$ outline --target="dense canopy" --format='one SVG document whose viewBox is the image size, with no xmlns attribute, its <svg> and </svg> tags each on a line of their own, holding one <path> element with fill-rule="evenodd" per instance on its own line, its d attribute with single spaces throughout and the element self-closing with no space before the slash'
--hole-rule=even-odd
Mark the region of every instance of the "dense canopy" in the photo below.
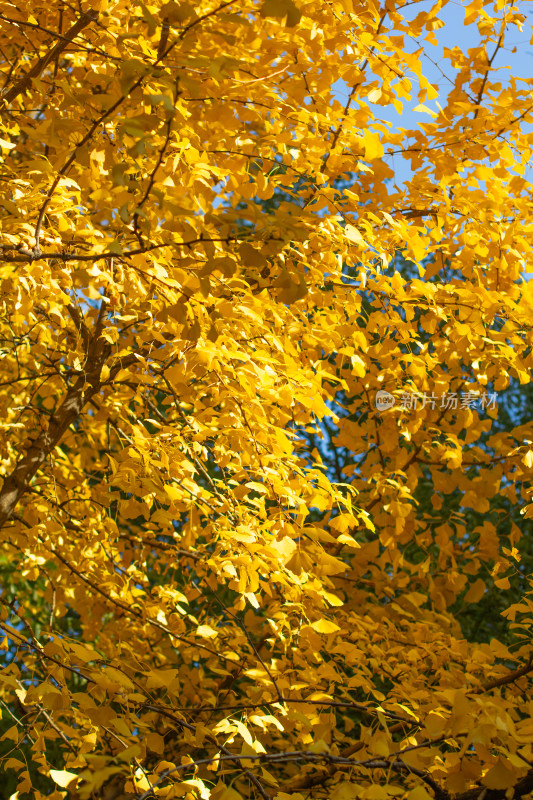
<svg viewBox="0 0 533 800">
<path fill-rule="evenodd" d="M 515 2 L 474 0 L 463 8 L 470 46 L 444 49 L 439 86 L 425 77 L 448 1 L 365 0 L 169 0 L 0 0 L 0 282 L 0 378 L 1 760 L 7 798 L 71 799 L 336 800 L 495 800 L 533 796 L 531 475 L 533 470 L 533 421 L 511 399 L 531 394 L 533 293 L 521 276 L 532 262 L 533 202 L 528 167 L 532 155 L 533 83 L 498 68 L 517 33 L 532 26 Z M 414 107 L 422 121 L 410 130 L 384 121 L 384 110 Z"/>
</svg>

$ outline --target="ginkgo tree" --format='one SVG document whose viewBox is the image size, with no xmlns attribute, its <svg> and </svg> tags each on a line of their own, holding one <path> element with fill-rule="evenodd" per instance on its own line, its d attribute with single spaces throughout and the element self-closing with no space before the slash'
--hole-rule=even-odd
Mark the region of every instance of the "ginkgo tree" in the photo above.
<svg viewBox="0 0 533 800">
<path fill-rule="evenodd" d="M 148 0 L 0 1 L 1 128 L 0 299 L 2 485 L 0 495 L 2 769 L 13 798 L 129 798 L 439 800 L 525 798 L 533 793 L 532 588 L 521 557 L 532 514 L 533 423 L 498 425 L 498 392 L 531 382 L 533 293 L 520 276 L 532 259 L 533 190 L 526 171 L 532 152 L 533 82 L 500 76 L 496 65 L 516 31 L 532 27 L 514 2 L 475 0 L 464 7 L 473 47 L 446 49 L 441 67 L 451 88 L 437 88 L 425 77 L 427 46 L 435 42 L 446 0 L 425 3 L 340 0 Z M 491 589 L 505 610 L 506 635 L 486 641 L 462 621 Z M 415 100 L 425 121 L 413 130 L 393 127 L 381 119 L 380 108 Z M 400 158 L 411 175 L 399 189 L 392 167 Z M 341 79 L 348 89 L 342 102 L 332 85 Z"/>
</svg>

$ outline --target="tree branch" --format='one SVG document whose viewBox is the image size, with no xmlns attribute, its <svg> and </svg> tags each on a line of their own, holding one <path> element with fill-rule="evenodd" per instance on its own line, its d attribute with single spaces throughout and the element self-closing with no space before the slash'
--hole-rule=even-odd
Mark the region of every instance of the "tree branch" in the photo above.
<svg viewBox="0 0 533 800">
<path fill-rule="evenodd" d="M 44 431 L 30 444 L 24 457 L 18 462 L 10 475 L 5 478 L 0 494 L 0 530 L 11 517 L 19 501 L 27 490 L 31 481 L 46 459 L 60 441 L 72 423 L 79 417 L 83 407 L 101 388 L 100 374 L 104 361 L 105 349 L 103 354 L 89 372 L 80 376 L 69 390 L 57 412 L 51 418 L 48 430 Z"/>
<path fill-rule="evenodd" d="M 10 88 L 4 91 L 2 95 L 2 99 L 8 106 L 20 94 L 25 92 L 29 87 L 33 78 L 37 78 L 51 61 L 58 57 L 59 55 L 91 21 L 96 20 L 96 12 L 84 12 L 65 35 L 43 56 L 38 60 L 30 70 L 26 73 Z"/>
<path fill-rule="evenodd" d="M 488 789 L 480 785 L 473 789 L 456 796 L 455 800 L 518 800 L 533 791 L 533 768 L 513 787 L 508 787 L 505 789 Z M 511 788 L 513 789 L 513 794 L 508 794 Z"/>
<path fill-rule="evenodd" d="M 499 678 L 493 680 L 469 692 L 469 694 L 478 694 L 483 693 L 515 681 L 533 671 L 533 657 L 531 657 L 527 664 Z"/>
</svg>

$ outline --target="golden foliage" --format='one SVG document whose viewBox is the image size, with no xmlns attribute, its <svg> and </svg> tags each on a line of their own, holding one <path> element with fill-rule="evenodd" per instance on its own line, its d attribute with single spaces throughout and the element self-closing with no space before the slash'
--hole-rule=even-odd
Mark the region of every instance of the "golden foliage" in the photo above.
<svg viewBox="0 0 533 800">
<path fill-rule="evenodd" d="M 533 296 L 519 274 L 531 260 L 532 206 L 526 167 L 531 158 L 532 83 L 495 76 L 491 59 L 525 19 L 511 2 L 473 0 L 464 11 L 480 46 L 445 53 L 454 80 L 438 114 L 426 107 L 439 93 L 424 75 L 425 48 L 434 38 L 444 2 L 420 5 L 339 0 L 169 0 L 82 0 L 80 4 L 0 1 L 1 107 L 1 438 L 3 486 L 0 492 L 3 658 L 0 697 L 4 711 L 2 768 L 18 776 L 18 797 L 49 798 L 307 798 L 409 800 L 524 796 L 533 790 L 529 637 L 533 595 L 526 594 L 506 612 L 516 638 L 485 643 L 464 636 L 454 610 L 479 603 L 489 581 L 503 594 L 518 567 L 521 530 L 502 513 L 498 498 L 524 505 L 533 468 L 531 424 L 510 432 L 494 427 L 498 408 L 479 406 L 487 392 L 530 382 Z M 393 129 L 380 119 L 380 106 L 401 107 L 415 96 L 426 121 L 416 130 Z M 402 191 L 393 183 L 395 159 L 406 159 L 413 174 Z M 379 389 L 393 394 L 395 406 L 379 412 L 373 402 Z M 322 460 L 336 449 L 344 458 L 337 475 Z M 341 78 L 350 90 L 342 104 L 331 85 Z M 420 506 L 420 491 L 429 485 L 433 513 Z M 412 273 L 393 268 L 400 254 L 414 263 Z M 401 398 L 421 396 L 416 409 L 401 407 Z M 325 450 L 319 446 L 327 430 L 335 431 Z"/>
</svg>

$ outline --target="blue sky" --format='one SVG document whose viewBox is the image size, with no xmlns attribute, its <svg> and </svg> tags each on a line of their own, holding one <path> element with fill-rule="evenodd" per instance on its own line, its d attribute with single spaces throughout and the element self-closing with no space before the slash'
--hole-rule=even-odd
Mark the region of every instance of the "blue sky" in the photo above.
<svg viewBox="0 0 533 800">
<path fill-rule="evenodd" d="M 439 89 L 440 101 L 442 105 L 453 84 L 455 73 L 448 60 L 443 58 L 443 48 L 460 47 L 465 53 L 469 48 L 479 46 L 480 38 L 476 24 L 464 25 L 465 5 L 457 0 L 451 0 L 438 15 L 446 24 L 434 32 L 439 44 L 435 45 L 415 39 L 410 40 L 410 50 L 414 52 L 423 45 L 425 53 L 423 60 L 423 71 L 428 80 Z M 514 4 L 526 17 L 521 34 L 515 25 L 510 26 L 504 48 L 500 49 L 493 63 L 493 67 L 498 68 L 498 81 L 505 85 L 507 75 L 529 79 L 533 78 L 533 44 L 531 44 L 533 20 L 532 3 L 522 0 Z M 415 93 L 411 102 L 404 101 L 404 111 L 400 116 L 392 106 L 372 106 L 376 117 L 391 122 L 394 127 L 415 128 L 420 123 L 432 121 L 428 114 L 412 111 L 419 103 Z M 397 157 L 391 165 L 402 183 L 409 175 L 409 166 L 405 159 Z M 428 7 L 432 4 L 432 0 L 421 0 L 402 10 L 405 17 L 414 17 L 421 11 L 421 6 Z M 342 80 L 338 80 L 332 87 L 339 101 L 346 101 L 350 90 Z M 424 102 L 426 106 L 438 113 L 437 99 Z M 409 41 L 406 37 L 406 45 L 409 46 Z"/>
<path fill-rule="evenodd" d="M 455 73 L 448 60 L 443 58 L 443 48 L 459 47 L 464 52 L 480 44 L 480 36 L 476 24 L 465 25 L 465 5 L 458 0 L 451 0 L 438 15 L 446 24 L 435 32 L 438 43 L 434 45 L 412 39 L 409 46 L 413 52 L 424 46 L 423 71 L 428 80 L 439 89 L 439 98 L 424 102 L 430 109 L 438 111 L 437 101 L 443 105 L 447 95 L 453 84 Z M 499 50 L 492 64 L 499 71 L 493 74 L 493 79 L 505 85 L 509 76 L 529 79 L 533 78 L 533 6 L 528 0 L 520 0 L 514 5 L 526 18 L 521 33 L 514 24 L 508 30 L 504 47 Z M 415 94 L 410 102 L 404 101 L 404 111 L 400 116 L 393 106 L 372 106 L 376 118 L 391 122 L 395 128 L 414 129 L 420 123 L 431 121 L 429 114 L 414 111 L 419 102 Z M 400 186 L 410 175 L 409 162 L 399 156 L 389 156 L 396 178 L 396 183 Z M 423 7 L 430 6 L 433 0 L 421 0 L 402 10 L 406 17 L 415 17 Z M 339 80 L 333 86 L 334 93 L 341 102 L 345 102 L 350 90 L 343 81 Z M 529 168 L 529 179 L 533 181 L 533 163 Z M 533 278 L 533 272 L 525 272 L 524 277 Z M 529 127 L 533 135 L 533 126 Z"/>
</svg>

